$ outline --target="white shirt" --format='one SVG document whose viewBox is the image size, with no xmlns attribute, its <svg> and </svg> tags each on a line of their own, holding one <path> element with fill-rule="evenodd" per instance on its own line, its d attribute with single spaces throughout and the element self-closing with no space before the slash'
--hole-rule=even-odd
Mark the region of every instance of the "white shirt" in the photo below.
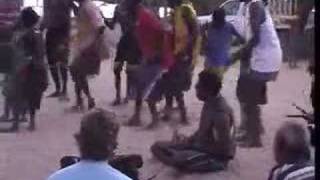
<svg viewBox="0 0 320 180">
<path fill-rule="evenodd" d="M 117 170 L 110 166 L 107 162 L 103 161 L 101 162 L 84 160 L 77 163 L 66 168 L 60 170 L 51 175 L 47 180 L 131 180 L 131 179 Z"/>
<path fill-rule="evenodd" d="M 265 7 L 266 21 L 260 25 L 260 41 L 257 46 L 253 48 L 252 55 L 250 62 L 251 69 L 255 71 L 264 73 L 275 72 L 279 72 L 282 62 L 282 51 L 279 39 L 270 13 L 267 6 Z M 245 36 L 247 40 L 251 40 L 252 36 L 250 21 L 250 15 L 249 11 L 250 5 L 254 2 L 261 1 L 259 0 L 252 0 L 251 2 L 245 5 L 245 16 L 244 14 L 246 24 L 245 29 Z"/>
<path fill-rule="evenodd" d="M 103 17 L 98 7 L 90 0 L 84 0 L 80 5 L 80 6 L 77 18 L 76 16 L 77 30 L 77 35 L 74 44 L 74 57 L 76 57 L 81 54 L 79 53 L 81 52 L 90 46 L 94 42 L 98 32 L 98 30 L 101 26 L 105 26 Z"/>
</svg>

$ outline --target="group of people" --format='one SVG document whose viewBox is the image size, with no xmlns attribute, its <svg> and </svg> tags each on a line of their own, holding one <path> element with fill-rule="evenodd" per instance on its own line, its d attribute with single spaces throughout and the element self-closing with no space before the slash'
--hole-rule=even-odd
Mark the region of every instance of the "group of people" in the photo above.
<svg viewBox="0 0 320 180">
<path fill-rule="evenodd" d="M 65 157 L 61 159 L 62 168 L 48 177 L 48 180 L 85 180 L 90 179 L 103 180 L 107 179 L 114 180 L 139 180 L 139 173 L 130 173 L 114 165 L 113 161 L 118 143 L 117 138 L 120 127 L 116 121 L 114 114 L 102 109 L 93 109 L 82 118 L 79 132 L 74 135 L 77 142 L 80 153 L 80 158 L 69 157 Z M 226 151 L 229 147 L 221 141 L 207 149 L 207 153 L 201 150 L 201 143 L 209 143 L 210 140 L 207 135 L 212 133 L 204 126 L 211 122 L 207 119 L 201 119 L 201 128 L 192 136 L 174 145 L 163 142 L 157 143 L 150 148 L 153 153 L 162 157 L 163 162 L 176 167 L 183 172 L 214 172 L 222 170 L 226 168 L 225 161 L 235 154 L 231 151 Z M 306 129 L 298 123 L 288 121 L 281 125 L 276 134 L 274 140 L 273 151 L 276 164 L 270 171 L 268 179 L 273 180 L 291 179 L 296 180 L 315 180 L 315 167 L 310 163 L 311 159 L 310 145 Z M 215 114 L 218 114 L 221 120 L 226 120 L 230 123 L 231 119 L 221 117 L 224 113 L 228 115 L 229 111 L 221 112 L 216 112 L 226 104 L 213 107 L 220 101 L 224 101 L 222 97 L 216 98 L 213 95 L 218 92 L 219 86 L 211 85 L 209 89 L 202 85 L 211 80 L 210 74 L 206 73 L 202 73 L 197 86 L 199 98 L 203 99 L 208 95 L 211 100 L 206 103 L 204 109 L 204 113 L 212 113 L 208 110 L 213 110 Z M 138 158 L 129 158 L 123 163 L 126 167 L 140 159 Z M 217 149 L 223 150 L 215 156 L 220 158 L 215 161 L 208 151 L 214 152 Z M 220 128 L 223 123 L 218 123 Z M 209 93 L 208 90 L 214 90 Z"/>
<path fill-rule="evenodd" d="M 105 20 L 98 8 L 91 0 L 50 0 L 43 21 L 39 22 L 39 16 L 30 8 L 23 9 L 14 29 L 14 34 L 12 42 L 15 54 L 11 72 L 7 74 L 4 94 L 6 99 L 4 119 L 8 119 L 12 111 L 14 124 L 10 130 L 17 131 L 21 121 L 25 119 L 26 112 L 30 114 L 30 129 L 35 130 L 35 113 L 40 106 L 42 96 L 48 85 L 47 73 L 44 58 L 46 53 L 50 70 L 56 89 L 49 97 L 67 98 L 67 86 L 68 72 L 70 72 L 75 85 L 76 102 L 72 109 L 76 111 L 84 109 L 82 93 L 86 94 L 89 111 L 95 107 L 95 100 L 91 94 L 87 77 L 91 75 L 99 74 L 101 61 L 108 56 L 108 47 L 105 41 L 104 31 L 108 28 L 113 29 L 116 23 L 121 24 L 122 36 L 118 44 L 114 67 L 116 95 L 113 105 L 119 105 L 121 101 L 121 72 L 125 63 L 127 74 L 127 94 L 125 100 L 135 99 L 135 112 L 126 124 L 130 126 L 141 126 L 141 115 L 142 103 L 146 99 L 153 121 L 146 127 L 151 129 L 156 127 L 161 119 L 170 121 L 173 110 L 174 99 L 177 102 L 181 124 L 189 124 L 184 97 L 184 93 L 190 89 L 194 70 L 200 52 L 202 39 L 197 21 L 197 15 L 192 3 L 187 0 L 167 0 L 173 14 L 167 19 L 161 19 L 151 10 L 143 5 L 141 0 L 124 0 L 118 6 L 111 21 Z M 192 172 L 212 172 L 226 169 L 229 161 L 235 157 L 237 140 L 241 147 L 262 147 L 261 137 L 264 130 L 262 123 L 260 105 L 267 104 L 267 82 L 276 80 L 282 61 L 282 50 L 266 1 L 258 0 L 240 0 L 244 5 L 240 13 L 246 25 L 242 35 L 225 18 L 224 9 L 215 9 L 212 20 L 205 35 L 207 39 L 204 68 L 198 76 L 196 91 L 198 99 L 204 102 L 198 130 L 189 138 L 177 133 L 171 141 L 154 143 L 151 147 L 152 154 L 165 164 L 176 167 L 181 170 Z M 95 110 L 83 118 L 80 132 L 76 137 L 82 157 L 80 162 L 56 173 L 48 179 L 52 180 L 75 179 L 128 179 L 108 165 L 106 161 L 113 156 L 113 152 L 117 145 L 116 139 L 119 128 L 103 110 Z M 304 131 L 300 126 L 290 124 L 276 135 L 275 151 L 276 159 L 279 164 L 272 172 L 271 179 L 276 179 L 280 172 L 293 164 L 303 162 L 292 169 L 307 168 L 308 172 L 307 177 L 311 177 L 314 170 L 307 162 L 310 158 L 310 152 Z M 233 111 L 220 92 L 222 87 L 224 74 L 233 63 L 235 59 L 240 59 L 240 72 L 236 91 L 241 110 L 241 126 L 236 130 Z M 231 56 L 230 51 L 233 36 L 236 36 L 243 45 L 237 56 Z M 76 17 L 76 28 L 77 34 L 74 42 L 70 43 L 71 20 L 70 13 L 72 9 Z M 162 118 L 156 105 L 164 98 L 166 102 Z M 42 40 L 42 33 L 46 29 L 46 41 Z M 93 171 L 83 171 L 88 167 Z M 69 59 L 70 44 L 72 48 Z"/>
</svg>

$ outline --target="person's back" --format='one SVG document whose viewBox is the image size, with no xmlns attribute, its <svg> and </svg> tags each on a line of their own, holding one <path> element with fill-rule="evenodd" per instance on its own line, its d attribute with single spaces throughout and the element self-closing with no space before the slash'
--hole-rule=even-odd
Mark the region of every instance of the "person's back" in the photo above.
<svg viewBox="0 0 320 180">
<path fill-rule="evenodd" d="M 227 22 L 221 27 L 212 27 L 214 26 L 209 27 L 208 34 L 208 41 L 206 55 L 207 57 L 206 62 L 208 66 L 226 66 L 230 65 L 230 62 L 229 51 L 231 47 L 232 37 L 234 33 L 235 30 L 232 24 L 228 22 Z"/>
<path fill-rule="evenodd" d="M 59 171 L 58 171 L 49 177 L 48 180 L 101 180 L 129 180 L 131 179 L 127 177 L 117 170 L 113 168 L 105 161 L 92 161 L 84 160 L 73 165 Z"/>
<path fill-rule="evenodd" d="M 236 30 L 232 24 L 226 21 L 225 16 L 225 11 L 222 9 L 218 9 L 213 12 L 212 18 L 212 22 L 208 29 L 207 37 L 206 56 L 205 65 L 205 69 L 211 72 L 218 74 L 222 78 L 224 73 L 231 64 L 231 60 L 229 51 L 230 51 L 233 36 L 236 36 L 243 44 L 244 40 Z"/>
<path fill-rule="evenodd" d="M 113 113 L 100 109 L 94 109 L 84 116 L 81 121 L 80 131 L 74 135 L 77 142 L 80 153 L 80 162 L 60 170 L 56 172 L 49 176 L 48 180 L 132 180 L 120 172 L 111 167 L 108 163 L 115 155 L 115 150 L 117 147 L 117 140 L 119 129 L 119 125 L 114 122 L 115 115 Z"/>
<path fill-rule="evenodd" d="M 292 122 L 285 122 L 277 132 L 274 141 L 274 155 L 277 166 L 273 167 L 269 175 L 268 180 L 315 180 L 315 169 L 314 165 L 310 161 L 311 157 L 311 153 L 310 148 L 309 139 L 307 135 L 307 132 L 304 127 L 300 124 Z"/>
</svg>

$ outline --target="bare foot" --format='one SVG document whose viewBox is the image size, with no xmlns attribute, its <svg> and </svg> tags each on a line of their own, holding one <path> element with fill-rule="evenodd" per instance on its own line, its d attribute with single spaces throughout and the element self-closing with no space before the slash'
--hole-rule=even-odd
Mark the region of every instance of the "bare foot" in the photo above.
<svg viewBox="0 0 320 180">
<path fill-rule="evenodd" d="M 141 120 L 139 116 L 137 115 L 133 115 L 133 118 L 132 116 L 126 124 L 125 122 L 125 125 L 130 126 L 140 126 L 141 124 Z"/>
<path fill-rule="evenodd" d="M 165 114 L 160 118 L 164 121 L 167 122 L 171 120 L 171 115 L 167 114 Z"/>
<path fill-rule="evenodd" d="M 121 104 L 121 100 L 120 99 L 116 99 L 110 104 L 113 106 L 117 106 Z"/>
<path fill-rule="evenodd" d="M 72 106 L 65 111 L 72 113 L 77 113 L 85 111 L 84 110 L 84 109 L 83 105 L 76 105 Z"/>
<path fill-rule="evenodd" d="M 187 117 L 186 118 L 182 118 L 180 122 L 181 124 L 182 125 L 186 125 L 184 126 L 190 125 L 190 123 Z"/>
<path fill-rule="evenodd" d="M 59 96 L 59 101 L 69 102 L 70 100 L 69 96 L 66 94 L 61 94 L 60 98 Z"/>
<path fill-rule="evenodd" d="M 158 121 L 153 121 L 148 125 L 146 127 L 147 130 L 151 130 L 157 128 L 159 123 Z"/>
<path fill-rule="evenodd" d="M 9 116 L 3 115 L 0 117 L 0 121 L 8 121 L 9 120 L 8 117 Z"/>
<path fill-rule="evenodd" d="M 62 94 L 58 91 L 56 91 L 47 96 L 49 98 L 53 98 L 58 97 Z"/>
<path fill-rule="evenodd" d="M 129 103 L 129 99 L 130 98 L 126 97 L 123 102 L 124 104 L 128 104 Z"/>
<path fill-rule="evenodd" d="M 238 145 L 239 147 L 246 148 L 259 148 L 263 147 L 263 146 L 262 142 L 258 140 L 256 141 L 244 140 L 246 141 L 239 142 Z"/>
</svg>

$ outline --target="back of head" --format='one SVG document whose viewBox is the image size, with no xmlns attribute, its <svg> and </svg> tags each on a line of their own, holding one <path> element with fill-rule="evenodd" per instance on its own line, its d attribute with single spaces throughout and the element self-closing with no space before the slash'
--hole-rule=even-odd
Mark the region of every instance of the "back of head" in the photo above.
<svg viewBox="0 0 320 180">
<path fill-rule="evenodd" d="M 297 123 L 291 122 L 285 122 L 280 128 L 277 132 L 275 137 L 274 146 L 274 152 L 276 161 L 280 164 L 288 164 L 301 162 L 310 160 L 310 151 L 309 146 L 310 148 L 307 132 L 305 128 L 301 125 Z"/>
<path fill-rule="evenodd" d="M 30 7 L 28 7 L 24 8 L 21 12 L 21 20 L 23 24 L 26 28 L 30 28 L 36 25 L 39 19 L 39 15 Z"/>
<path fill-rule="evenodd" d="M 219 8 L 215 10 L 214 9 L 212 16 L 212 22 L 215 24 L 221 25 L 225 23 L 225 15 L 226 17 L 225 12 L 225 10 L 223 8 Z"/>
<path fill-rule="evenodd" d="M 210 93 L 210 95 L 216 96 L 220 91 L 222 87 L 222 82 L 218 75 L 214 74 L 216 73 L 211 73 L 207 71 L 202 71 L 201 73 L 200 71 L 198 85 L 199 86 L 203 89 Z"/>
<path fill-rule="evenodd" d="M 119 129 L 119 125 L 113 121 L 115 117 L 113 113 L 106 111 L 102 109 L 94 109 L 83 117 L 81 123 L 80 132 L 77 134 L 75 136 L 79 146 L 82 159 L 87 159 L 99 161 L 100 160 L 107 160 L 111 156 L 113 156 L 114 151 L 117 146 L 117 137 Z"/>
<path fill-rule="evenodd" d="M 182 4 L 183 0 L 167 0 L 168 2 L 169 7 L 171 8 L 175 8 L 176 6 L 180 6 Z"/>
</svg>

